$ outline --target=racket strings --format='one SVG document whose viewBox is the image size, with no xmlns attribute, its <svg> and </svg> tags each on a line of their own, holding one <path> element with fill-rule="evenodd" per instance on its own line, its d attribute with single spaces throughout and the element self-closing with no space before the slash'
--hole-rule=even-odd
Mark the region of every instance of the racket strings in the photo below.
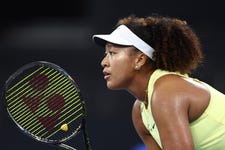
<svg viewBox="0 0 225 150">
<path fill-rule="evenodd" d="M 15 94 L 15 93 L 12 93 L 16 95 L 12 96 L 14 97 L 9 97 L 9 96 L 13 94 L 11 93 L 10 94 L 7 98 L 8 100 L 8 106 L 14 108 L 16 108 L 13 106 L 17 105 L 19 105 L 17 104 L 21 102 L 17 100 L 20 99 L 21 96 L 24 96 L 29 97 L 33 95 L 34 96 L 46 95 L 46 94 L 50 93 L 50 91 L 48 92 L 44 91 L 40 91 L 34 90 L 31 88 L 29 87 L 31 86 L 22 87 L 25 88 L 19 92 Z M 56 87 L 55 85 L 58 83 L 54 81 L 57 81 L 57 79 L 59 83 L 62 80 L 64 79 L 62 77 L 61 80 L 59 80 L 58 79 L 58 78 L 56 79 L 51 81 L 50 79 L 49 89 L 54 89 L 54 85 Z M 21 86 L 25 86 L 24 85 L 29 83 L 29 81 L 27 82 L 23 85 Z M 54 83 L 54 84 L 51 84 L 51 82 Z M 49 96 L 48 94 L 47 96 Z"/>
<path fill-rule="evenodd" d="M 16 87 L 23 82 L 29 78 L 36 73 L 41 69 L 44 68 L 42 67 L 44 66 L 40 67 L 36 70 L 25 77 L 17 83 L 12 86 L 12 87 L 7 90 L 9 92 L 13 90 L 14 88 L 15 90 L 15 86 Z M 10 93 L 12 94 L 15 92 Z M 7 96 L 6 97 L 7 99 Z"/>
<path fill-rule="evenodd" d="M 29 85 L 31 78 L 35 75 L 45 73 L 45 71 L 46 71 L 50 68 L 47 68 L 41 72 L 38 72 L 39 70 L 43 68 L 44 67 L 41 67 L 39 68 L 32 73 L 31 74 L 31 75 L 26 76 L 26 77 L 13 86 L 8 90 L 7 89 L 7 93 L 9 93 L 6 97 L 6 98 L 9 103 L 11 99 L 12 100 L 20 94 L 24 92 L 24 91 L 28 92 L 32 90 L 30 89 L 28 91 L 29 86 L 30 87 Z M 49 72 L 47 72 L 46 74 L 47 76 Z M 9 98 L 10 96 L 14 96 L 10 98 Z M 53 72 L 53 69 L 52 70 Z M 16 90 L 13 90 L 14 89 Z M 18 92 L 19 91 L 21 92 Z"/>
<path fill-rule="evenodd" d="M 20 122 L 21 125 L 25 127 L 24 128 L 28 130 L 29 129 L 28 127 L 32 122 L 33 124 L 32 120 L 35 121 L 37 121 L 33 123 L 37 123 L 38 121 L 33 119 L 35 119 L 35 117 L 39 116 L 43 116 L 45 113 L 45 116 L 47 116 L 51 114 L 51 110 L 50 112 L 47 107 L 46 108 L 44 104 L 46 103 L 42 103 L 42 105 L 40 105 L 40 111 L 38 111 L 34 114 L 30 114 L 25 117 L 27 118 L 21 117 L 28 112 L 29 112 L 29 110 L 25 111 L 21 114 L 19 120 L 17 116 L 16 120 L 17 118 L 18 120 L 16 121 Z M 69 95 L 75 94 L 71 97 L 71 99 L 75 97 L 75 99 L 79 98 L 74 96 L 78 95 L 74 92 Z M 72 107 L 71 103 L 74 101 L 69 101 L 66 105 L 66 106 L 64 107 L 69 108 L 67 105 L 71 105 Z M 75 104 L 80 101 L 77 101 L 73 104 Z M 61 112 L 64 113 L 64 111 Z M 23 119 L 25 120 L 20 120 Z"/>
<path fill-rule="evenodd" d="M 42 128 L 43 127 L 36 124 L 35 126 L 31 126 L 32 128 L 28 130 L 31 132 L 35 134 L 35 135 L 39 135 L 39 134 L 46 129 L 43 128 Z M 74 114 L 73 114 L 70 116 L 69 116 L 65 119 L 60 122 L 56 125 L 55 124 L 55 128 L 59 127 L 59 125 L 63 123 L 65 121 L 70 117 L 76 113 L 82 109 L 82 107 L 81 107 L 78 109 L 76 108 L 81 105 L 77 105 L 73 108 L 78 110 L 75 111 L 74 110 Z M 64 114 L 59 117 L 60 120 L 68 114 L 70 112 L 68 112 Z M 42 135 L 40 135 L 40 137 L 44 137 L 43 136 L 48 133 L 48 131 L 46 131 L 46 133 Z M 45 123 L 51 122 L 53 118 L 51 119 L 49 119 L 48 122 Z M 81 117 L 79 116 L 83 115 L 81 112 L 78 116 Z M 69 123 L 70 122 L 66 123 L 69 124 Z M 40 131 L 41 128 L 43 129 L 41 130 Z"/>
<path fill-rule="evenodd" d="M 60 127 L 65 121 L 68 125 L 73 123 L 76 119 L 82 119 L 84 114 L 83 109 L 78 91 L 74 87 L 70 80 L 67 79 L 63 74 L 59 72 L 49 68 L 45 68 L 42 66 L 20 80 L 10 88 L 7 92 L 8 93 L 6 97 L 8 104 L 8 108 L 10 112 L 13 117 L 23 128 L 29 132 L 42 138 L 63 137 L 66 135 L 61 136 L 61 134 L 57 135 L 58 132 L 61 132 Z M 52 128 L 45 127 L 45 124 Z M 43 121 L 43 118 L 47 119 Z M 78 125 L 73 124 L 77 127 Z M 40 121 L 42 117 L 42 121 Z"/>
<path fill-rule="evenodd" d="M 22 104 L 24 103 L 20 103 L 22 102 L 18 100 L 21 98 L 21 97 L 26 95 L 26 97 L 30 97 L 35 98 L 36 95 L 36 98 L 41 96 L 42 95 L 47 95 L 44 97 L 42 97 L 42 102 L 46 102 L 44 101 L 49 97 L 51 93 L 50 94 L 50 89 L 48 92 L 44 93 L 45 91 L 42 92 L 37 94 L 34 91 L 33 93 L 35 94 L 31 94 L 27 92 L 25 92 L 16 98 L 8 104 L 8 107 L 13 109 L 11 111 L 13 115 L 15 115 L 16 118 L 16 114 L 20 114 L 19 118 L 20 117 L 23 115 L 25 115 L 23 114 L 28 112 L 24 112 L 22 113 L 20 112 L 18 113 L 19 110 L 24 111 L 25 111 L 26 107 L 26 106 Z M 61 87 L 65 85 L 60 85 L 62 86 L 58 87 L 58 91 L 59 90 L 58 92 L 60 92 L 62 91 L 60 90 L 59 89 L 60 87 L 62 90 L 67 88 L 70 85 L 68 85 L 63 88 Z M 54 89 L 54 87 L 55 86 L 56 89 L 57 85 L 56 87 L 55 85 L 58 83 L 50 85 L 50 87 L 48 87 Z M 33 104 L 31 103 L 35 103 L 35 101 L 31 101 L 30 103 Z M 45 103 L 40 104 L 42 105 Z M 15 101 L 14 105 L 13 103 Z M 59 80 L 60 81 L 63 79 Z M 13 105 L 11 106 L 12 103 Z M 33 95 L 35 96 L 32 96 Z M 22 109 L 23 108 L 25 109 Z"/>
<path fill-rule="evenodd" d="M 45 103 L 47 99 L 47 97 L 44 99 L 42 99 L 42 103 L 39 105 L 39 109 L 41 109 L 33 115 L 34 114 L 30 114 L 30 116 L 27 116 L 31 119 L 32 119 L 37 116 L 43 115 L 44 114 L 49 115 L 51 113 L 47 107 L 45 107 L 46 103 Z M 20 117 L 22 116 L 28 112 L 29 112 L 29 108 L 28 110 L 27 107 L 24 105 L 23 104 L 24 109 L 22 109 L 23 113 L 20 114 L 20 113 L 16 113 L 21 115 L 18 116 L 18 117 L 15 115 L 15 119 L 18 119 L 19 122 L 21 120 L 17 118 L 19 118 L 23 119 Z M 72 95 L 74 96 L 70 98 L 73 98 L 78 94 L 74 91 L 73 91 L 65 98 L 68 98 L 68 96 L 72 96 Z M 66 108 L 68 104 L 69 106 L 69 102 L 67 105 L 66 103 Z M 45 111 L 49 111 L 48 113 Z M 27 111 L 24 110 L 26 109 Z M 31 120 L 26 120 L 29 121 Z M 71 100 L 70 102 L 72 102 Z"/>
<path fill-rule="evenodd" d="M 24 93 L 16 93 L 18 94 L 11 98 L 9 98 L 9 96 L 14 93 L 10 93 L 8 97 L 7 96 L 8 102 L 8 107 L 11 108 L 18 109 L 16 108 L 21 106 L 17 104 L 19 104 L 20 103 L 21 105 L 20 101 L 17 100 L 21 98 L 21 96 L 25 96 L 29 97 L 33 95 L 34 96 L 46 95 L 47 98 L 50 94 L 51 90 L 48 90 L 48 92 L 44 91 L 38 92 L 40 91 L 32 91 L 32 89 L 28 86 L 26 87 L 21 91 Z M 59 86 L 61 87 L 56 86 L 59 82 L 63 80 L 62 76 L 61 74 L 61 79 L 57 78 L 51 82 L 55 84 L 49 84 L 49 89 L 53 89 L 52 90 L 58 87 L 59 88 L 55 90 L 57 90 L 63 86 L 66 86 L 64 85 Z M 59 75 L 59 74 L 53 78 L 50 79 L 50 81 Z M 62 83 L 66 82 L 68 83 L 68 81 L 64 80 Z M 25 83 L 25 84 L 29 83 L 29 81 Z M 13 98 L 16 96 L 17 96 L 17 98 Z M 67 86 L 65 88 L 69 86 L 68 84 Z M 11 110 L 12 112 L 15 110 Z M 25 92 L 23 91 L 28 90 Z M 14 101 L 10 101 L 13 100 L 14 100 Z M 13 102 L 15 101 L 15 103 Z M 16 107 L 14 106 L 18 106 Z M 58 82 L 55 82 L 56 81 Z M 31 89 L 28 89 L 29 88 Z"/>
<path fill-rule="evenodd" d="M 80 114 L 76 115 L 75 119 L 74 117 L 71 119 L 68 118 L 73 117 L 71 116 L 75 114 L 73 114 L 69 116 L 57 124 L 56 126 L 60 127 L 60 123 L 61 124 L 67 120 L 71 120 L 70 121 L 66 123 L 69 125 L 76 120 L 83 116 L 83 114 L 82 113 L 78 113 Z M 62 130 L 59 128 L 57 128 L 57 130 L 46 137 L 46 138 L 50 138 L 58 132 Z M 75 113 L 77 113 L 82 110 L 82 107 L 81 107 L 74 112 Z M 45 136 L 47 133 L 46 131 L 42 136 L 41 134 L 41 137 Z"/>
</svg>

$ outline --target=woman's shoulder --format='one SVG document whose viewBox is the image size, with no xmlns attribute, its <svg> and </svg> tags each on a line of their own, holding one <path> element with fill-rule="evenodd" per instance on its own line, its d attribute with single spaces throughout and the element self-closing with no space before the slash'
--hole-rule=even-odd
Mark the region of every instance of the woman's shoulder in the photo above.
<svg viewBox="0 0 225 150">
<path fill-rule="evenodd" d="M 184 75 L 178 74 L 167 74 L 163 76 L 162 76 L 155 81 L 154 86 L 154 91 L 160 92 L 166 92 L 169 94 L 183 94 L 184 96 L 185 92 L 187 94 L 192 94 L 193 91 L 204 91 L 208 92 L 208 90 L 206 86 L 200 82 L 190 77 Z M 189 92 L 191 93 L 188 93 Z"/>
<path fill-rule="evenodd" d="M 186 105 L 186 107 L 189 103 L 190 98 L 193 93 L 192 93 L 195 89 L 193 85 L 191 83 L 187 82 L 185 78 L 181 76 L 174 74 L 168 74 L 161 77 L 156 80 L 154 85 L 151 100 L 151 105 L 155 107 L 158 106 L 163 107 L 161 106 L 166 106 L 166 108 L 171 107 L 173 110 L 173 107 L 177 106 L 178 103 L 181 107 L 181 105 Z"/>
<path fill-rule="evenodd" d="M 163 92 L 169 91 L 176 90 L 174 89 L 179 89 L 179 88 L 187 86 L 187 82 L 186 84 L 184 77 L 180 75 L 173 73 L 175 74 L 170 73 L 172 74 L 167 73 L 169 74 L 165 74 L 157 78 L 157 79 L 154 84 L 154 89 L 157 90 L 161 91 L 162 90 L 167 90 Z"/>
<path fill-rule="evenodd" d="M 209 103 L 210 97 L 210 92 L 207 87 L 203 84 L 192 79 L 192 78 L 180 76 L 178 75 L 169 74 L 162 77 L 157 80 L 155 84 L 152 96 L 152 104 L 155 108 L 160 107 L 166 106 L 165 110 L 166 109 L 171 109 L 173 110 L 178 108 L 176 107 L 180 107 L 184 109 L 179 109 L 189 111 L 189 120 L 194 120 L 202 114 L 207 107 Z"/>
<path fill-rule="evenodd" d="M 186 93 L 186 89 L 189 88 L 190 85 L 187 84 L 184 78 L 186 78 L 185 76 L 175 72 L 172 72 L 160 70 L 156 70 L 153 74 L 153 76 L 151 77 L 148 89 L 149 94 L 151 101 L 151 106 L 154 105 L 161 105 L 163 102 L 164 104 L 168 103 L 168 106 L 174 103 L 174 105 L 178 101 L 185 98 Z"/>
</svg>

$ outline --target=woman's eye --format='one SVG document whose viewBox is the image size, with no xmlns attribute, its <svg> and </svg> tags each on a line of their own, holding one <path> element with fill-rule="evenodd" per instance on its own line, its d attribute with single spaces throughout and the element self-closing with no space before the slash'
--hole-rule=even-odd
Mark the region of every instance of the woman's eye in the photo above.
<svg viewBox="0 0 225 150">
<path fill-rule="evenodd" d="M 112 56 L 116 54 L 116 52 L 114 51 L 107 51 L 106 53 L 105 51 L 104 57 L 108 56 Z"/>
<path fill-rule="evenodd" d="M 110 56 L 111 55 L 114 55 L 116 53 L 112 51 L 109 51 Z"/>
<path fill-rule="evenodd" d="M 114 54 L 112 53 L 114 52 L 109 52 L 110 55 Z"/>
</svg>

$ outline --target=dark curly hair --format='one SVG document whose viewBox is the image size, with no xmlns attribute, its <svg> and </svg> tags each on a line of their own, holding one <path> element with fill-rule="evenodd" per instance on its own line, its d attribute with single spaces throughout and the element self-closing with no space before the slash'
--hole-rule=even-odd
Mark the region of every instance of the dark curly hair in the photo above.
<svg viewBox="0 0 225 150">
<path fill-rule="evenodd" d="M 130 30 L 156 50 L 153 54 L 153 61 L 152 62 L 155 68 L 170 71 L 174 71 L 179 72 L 183 74 L 190 74 L 193 70 L 197 68 L 202 61 L 203 57 L 199 39 L 190 26 L 186 22 L 179 19 L 161 16 L 149 16 L 145 18 L 139 18 L 134 16 L 130 16 L 119 20 L 116 27 L 122 24 L 126 25 Z"/>
</svg>

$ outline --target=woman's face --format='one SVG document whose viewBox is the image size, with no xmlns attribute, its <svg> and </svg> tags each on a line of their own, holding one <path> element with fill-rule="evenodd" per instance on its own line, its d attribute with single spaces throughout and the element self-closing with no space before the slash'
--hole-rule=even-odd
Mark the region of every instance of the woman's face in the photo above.
<svg viewBox="0 0 225 150">
<path fill-rule="evenodd" d="M 104 78 L 105 79 L 107 83 L 107 87 L 111 89 L 124 89 L 128 88 L 131 83 L 135 72 L 134 68 L 135 64 L 135 58 L 137 53 L 134 49 L 134 47 L 122 46 L 109 43 L 107 43 L 105 47 L 105 56 L 102 61 L 101 64 L 103 68 Z"/>
</svg>

